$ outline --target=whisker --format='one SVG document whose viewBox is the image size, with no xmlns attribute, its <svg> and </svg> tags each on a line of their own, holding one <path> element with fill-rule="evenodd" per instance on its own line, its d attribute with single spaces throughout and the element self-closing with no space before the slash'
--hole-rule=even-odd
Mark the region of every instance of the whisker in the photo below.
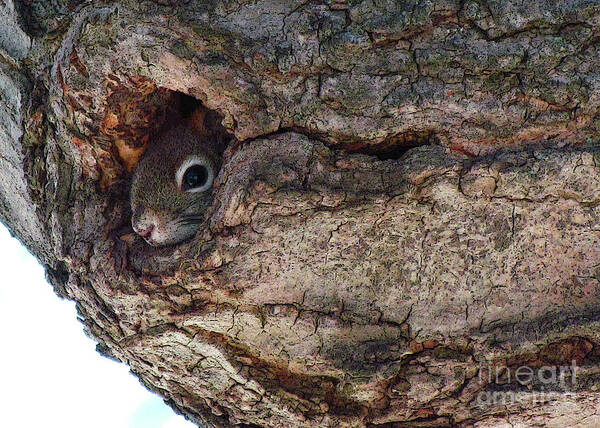
<svg viewBox="0 0 600 428">
<path fill-rule="evenodd" d="M 179 226 L 187 226 L 196 224 L 200 224 L 203 222 L 201 221 L 183 221 L 178 223 Z"/>
<path fill-rule="evenodd" d="M 189 215 L 181 217 L 175 221 L 179 225 L 185 225 L 198 224 L 203 222 L 204 220 L 204 216 L 196 215 Z"/>
<path fill-rule="evenodd" d="M 186 215 L 188 216 L 184 216 L 180 217 L 180 220 L 189 220 L 202 219 L 205 217 L 202 215 Z"/>
</svg>

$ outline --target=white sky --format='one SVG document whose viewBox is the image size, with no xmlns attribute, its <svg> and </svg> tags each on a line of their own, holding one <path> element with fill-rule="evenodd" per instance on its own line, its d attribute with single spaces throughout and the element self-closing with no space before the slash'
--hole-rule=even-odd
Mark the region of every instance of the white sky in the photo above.
<svg viewBox="0 0 600 428">
<path fill-rule="evenodd" d="M 177 415 L 156 396 L 147 390 L 128 372 L 128 367 L 103 357 L 95 351 L 95 343 L 84 334 L 82 326 L 77 320 L 74 302 L 59 299 L 45 279 L 43 270 L 36 260 L 16 239 L 12 238 L 6 228 L 0 224 L 0 427 L 21 428 L 44 427 L 79 428 L 192 428 L 197 426 Z"/>
</svg>

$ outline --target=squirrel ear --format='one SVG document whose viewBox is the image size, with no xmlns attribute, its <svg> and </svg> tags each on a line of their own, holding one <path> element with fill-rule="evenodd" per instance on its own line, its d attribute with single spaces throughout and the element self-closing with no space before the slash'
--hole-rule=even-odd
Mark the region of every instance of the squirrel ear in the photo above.
<svg viewBox="0 0 600 428">
<path fill-rule="evenodd" d="M 207 135 L 208 131 L 205 124 L 206 112 L 205 108 L 196 108 L 192 113 L 189 120 L 191 128 L 195 134 L 200 135 Z"/>
</svg>

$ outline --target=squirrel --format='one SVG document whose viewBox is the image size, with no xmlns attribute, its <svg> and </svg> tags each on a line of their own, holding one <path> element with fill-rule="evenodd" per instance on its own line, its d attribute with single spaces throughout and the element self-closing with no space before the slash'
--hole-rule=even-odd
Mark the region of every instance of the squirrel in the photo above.
<svg viewBox="0 0 600 428">
<path fill-rule="evenodd" d="M 205 110 L 197 108 L 188 119 L 177 120 L 179 123 L 157 134 L 150 142 L 133 175 L 130 193 L 130 202 L 132 214 L 131 221 L 134 231 L 149 244 L 156 247 L 177 244 L 195 235 L 204 220 L 206 211 L 212 204 L 212 186 L 220 167 L 219 139 L 210 133 L 204 125 Z"/>
</svg>

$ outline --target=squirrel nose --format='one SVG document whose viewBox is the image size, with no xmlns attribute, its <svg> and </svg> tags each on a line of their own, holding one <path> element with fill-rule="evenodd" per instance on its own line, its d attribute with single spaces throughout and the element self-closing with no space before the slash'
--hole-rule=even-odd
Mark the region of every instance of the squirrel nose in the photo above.
<svg viewBox="0 0 600 428">
<path fill-rule="evenodd" d="M 137 234 L 141 236 L 142 237 L 147 237 L 150 235 L 154 228 L 154 225 L 152 224 L 149 225 L 143 228 L 139 228 L 135 230 Z"/>
</svg>

